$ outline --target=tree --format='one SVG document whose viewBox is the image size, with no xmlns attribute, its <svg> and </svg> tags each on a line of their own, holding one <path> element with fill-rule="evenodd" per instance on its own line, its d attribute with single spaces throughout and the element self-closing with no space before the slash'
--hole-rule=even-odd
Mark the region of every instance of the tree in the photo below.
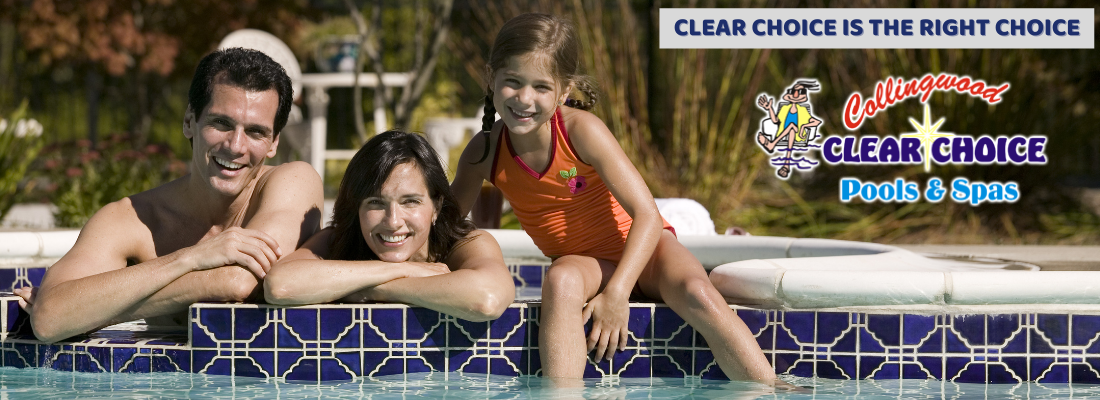
<svg viewBox="0 0 1100 400">
<path fill-rule="evenodd" d="M 376 123 L 384 118 L 380 105 L 387 105 L 394 111 L 394 126 L 407 126 L 411 119 L 413 111 L 419 103 L 431 78 L 450 28 L 453 0 L 430 0 L 426 6 L 423 0 L 415 0 L 413 6 L 415 17 L 413 48 L 413 64 L 410 69 L 412 77 L 402 89 L 399 98 L 394 97 L 393 91 L 388 88 L 374 91 Z M 365 141 L 367 137 L 362 114 L 362 96 L 358 78 L 368 59 L 380 83 L 385 69 L 382 56 L 385 50 L 382 44 L 382 26 L 383 0 L 376 0 L 372 8 L 370 24 L 351 0 L 344 0 L 345 5 L 354 19 L 360 40 L 360 50 L 357 65 L 354 92 L 353 96 L 357 131 L 361 140 Z M 431 36 L 431 43 L 425 45 L 424 36 Z M 434 21 L 429 21 L 429 15 L 435 15 Z"/>
<path fill-rule="evenodd" d="M 202 56 L 212 50 L 223 37 L 234 30 L 248 27 L 266 30 L 280 37 L 289 37 L 296 31 L 302 14 L 311 14 L 302 0 L 265 1 L 262 6 L 258 0 L 228 2 L 213 0 L 86 0 L 77 2 L 48 0 L 8 0 L 0 5 L 0 13 L 13 16 L 24 49 L 32 58 L 45 67 L 70 66 L 84 74 L 88 107 L 89 140 L 95 141 L 100 102 L 113 91 L 104 92 L 104 88 L 117 88 L 116 101 L 127 109 L 129 116 L 128 128 L 135 138 L 135 147 L 141 147 L 147 141 L 154 113 L 166 100 L 165 88 L 169 79 L 189 79 L 192 69 L 177 66 L 194 66 Z"/>
</svg>

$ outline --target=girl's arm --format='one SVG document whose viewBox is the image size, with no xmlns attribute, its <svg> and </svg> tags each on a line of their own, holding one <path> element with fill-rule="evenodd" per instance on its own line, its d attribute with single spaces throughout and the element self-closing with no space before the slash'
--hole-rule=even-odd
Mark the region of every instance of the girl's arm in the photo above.
<svg viewBox="0 0 1100 400">
<path fill-rule="evenodd" d="M 493 146 L 488 146 L 491 135 L 487 131 L 482 131 L 474 136 L 467 145 L 460 157 L 454 179 L 451 185 L 451 189 L 457 200 L 462 215 L 468 215 L 472 209 L 480 192 L 483 181 L 487 180 L 495 154 Z M 494 132 L 499 128 L 494 127 Z"/>
<path fill-rule="evenodd" d="M 437 275 L 449 272 L 444 265 L 433 263 L 391 263 L 380 261 L 351 261 L 325 260 L 332 238 L 333 228 L 326 228 L 313 236 L 299 249 L 280 260 L 272 267 L 264 281 L 264 292 L 266 300 L 271 304 L 294 305 L 323 303 L 335 301 L 365 288 L 370 288 L 400 278 Z"/>
<path fill-rule="evenodd" d="M 593 322 L 587 341 L 588 351 L 595 350 L 596 359 L 604 357 L 610 360 L 614 353 L 613 349 L 625 350 L 628 335 L 627 320 L 629 316 L 629 296 L 641 273 L 649 261 L 658 243 L 663 227 L 663 221 L 645 182 L 603 122 L 589 112 L 574 111 L 570 137 L 579 157 L 594 167 L 612 194 L 633 220 L 621 259 L 603 291 L 590 300 L 583 310 L 583 317 L 585 321 L 591 318 Z"/>
<path fill-rule="evenodd" d="M 648 187 L 636 169 L 602 121 L 591 113 L 580 111 L 574 111 L 573 133 L 570 137 L 575 149 L 583 161 L 593 166 L 615 198 L 632 218 L 633 222 L 628 234 L 622 258 L 603 292 L 624 298 L 628 297 L 643 269 L 650 259 L 659 240 L 664 224 Z"/>
<path fill-rule="evenodd" d="M 361 301 L 386 301 L 413 304 L 471 321 L 486 321 L 498 318 L 513 301 L 515 296 L 514 282 L 503 259 L 499 245 L 491 235 L 477 229 L 457 244 L 445 261 L 451 273 L 416 278 L 398 279 L 352 294 L 349 299 Z"/>
</svg>

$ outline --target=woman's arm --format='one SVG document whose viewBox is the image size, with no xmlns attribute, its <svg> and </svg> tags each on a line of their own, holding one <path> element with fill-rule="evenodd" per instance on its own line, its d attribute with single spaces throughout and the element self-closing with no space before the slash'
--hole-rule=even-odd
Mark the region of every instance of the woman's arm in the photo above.
<svg viewBox="0 0 1100 400">
<path fill-rule="evenodd" d="M 427 263 L 392 263 L 380 261 L 353 261 L 325 260 L 332 238 L 333 228 L 326 228 L 312 237 L 299 249 L 280 260 L 272 267 L 264 281 L 264 291 L 266 300 L 271 304 L 294 305 L 323 303 L 335 301 L 365 288 L 370 288 L 399 278 L 428 276 L 448 273 L 446 268 L 443 264 Z"/>
<path fill-rule="evenodd" d="M 493 237 L 486 232 L 478 230 L 471 233 L 455 247 L 445 261 L 453 272 L 434 276 L 393 280 L 348 296 L 348 300 L 365 301 L 387 301 L 407 303 L 427 308 L 471 321 L 486 321 L 498 318 L 513 301 L 515 296 L 514 282 L 503 259 L 499 245 Z"/>
</svg>

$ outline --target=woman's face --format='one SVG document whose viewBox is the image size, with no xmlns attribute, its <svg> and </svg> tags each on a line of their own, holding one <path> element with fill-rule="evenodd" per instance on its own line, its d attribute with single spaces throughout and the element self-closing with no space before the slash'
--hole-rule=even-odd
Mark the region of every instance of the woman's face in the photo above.
<svg viewBox="0 0 1100 400">
<path fill-rule="evenodd" d="M 428 261 L 428 241 L 430 230 L 438 214 L 433 200 L 430 195 L 424 178 L 418 166 L 413 162 L 406 162 L 395 167 L 383 185 L 379 193 L 364 199 L 360 205 L 358 214 L 363 236 L 371 250 L 383 261 L 392 262 L 418 261 Z"/>
</svg>

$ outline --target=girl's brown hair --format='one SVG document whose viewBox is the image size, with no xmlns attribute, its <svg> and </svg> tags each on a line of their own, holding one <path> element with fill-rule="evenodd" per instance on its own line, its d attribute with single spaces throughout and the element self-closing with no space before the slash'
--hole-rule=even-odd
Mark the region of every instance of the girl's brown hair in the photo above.
<svg viewBox="0 0 1100 400">
<path fill-rule="evenodd" d="M 507 62 L 510 58 L 537 52 L 548 56 L 550 72 L 563 88 L 572 83 L 589 101 L 568 99 L 564 105 L 583 110 L 589 110 L 594 106 L 598 99 L 594 86 L 588 77 L 580 74 L 579 42 L 575 27 L 569 20 L 546 14 L 529 13 L 517 16 L 506 22 L 497 35 L 491 50 L 487 67 L 489 73 L 482 130 L 490 131 L 495 121 L 495 107 L 493 103 L 492 81 L 494 72 L 506 66 Z"/>
</svg>

